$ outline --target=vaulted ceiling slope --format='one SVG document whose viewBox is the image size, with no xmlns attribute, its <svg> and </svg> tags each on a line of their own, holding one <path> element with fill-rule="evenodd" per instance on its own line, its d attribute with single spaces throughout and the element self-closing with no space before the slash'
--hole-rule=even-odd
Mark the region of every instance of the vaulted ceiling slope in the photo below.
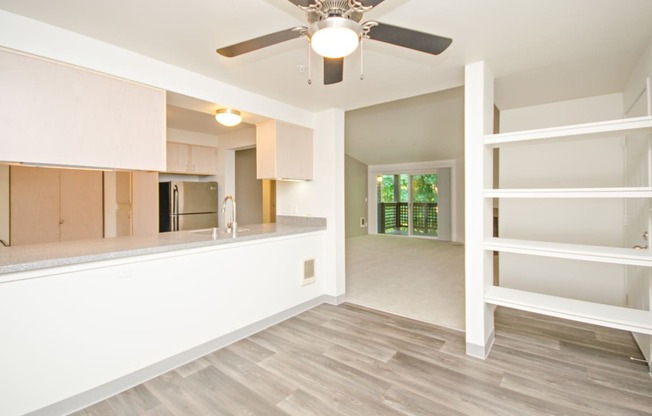
<svg viewBox="0 0 652 416">
<path fill-rule="evenodd" d="M 233 58 L 227 58 L 214 53 L 217 48 L 296 26 L 305 25 L 304 13 L 291 2 L 283 0 L 138 0 L 91 1 L 87 0 L 0 0 L 0 9 L 80 33 L 296 106 L 315 111 L 333 107 L 348 110 L 455 87 L 463 84 L 463 67 L 467 63 L 485 59 L 497 77 L 496 104 L 505 109 L 546 102 L 621 91 L 634 63 L 652 36 L 652 0 L 385 0 L 365 15 L 365 20 L 379 20 L 385 23 L 452 38 L 453 44 L 441 55 L 435 56 L 375 41 L 366 41 L 364 45 L 364 81 L 360 80 L 361 57 L 358 50 L 344 60 L 344 82 L 323 86 L 321 60 L 313 54 L 311 72 L 313 84 L 308 86 L 308 50 L 306 41 L 299 38 Z"/>
</svg>

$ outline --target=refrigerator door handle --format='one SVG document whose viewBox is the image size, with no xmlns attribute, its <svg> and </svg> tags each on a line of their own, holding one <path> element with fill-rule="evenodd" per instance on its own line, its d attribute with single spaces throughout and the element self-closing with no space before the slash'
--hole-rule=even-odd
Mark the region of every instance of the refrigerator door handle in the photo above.
<svg viewBox="0 0 652 416">
<path fill-rule="evenodd" d="M 172 211 L 173 217 L 173 222 L 172 226 L 174 232 L 179 230 L 179 220 L 178 216 L 179 212 L 179 193 L 178 186 L 174 184 L 173 191 L 173 213 Z"/>
</svg>

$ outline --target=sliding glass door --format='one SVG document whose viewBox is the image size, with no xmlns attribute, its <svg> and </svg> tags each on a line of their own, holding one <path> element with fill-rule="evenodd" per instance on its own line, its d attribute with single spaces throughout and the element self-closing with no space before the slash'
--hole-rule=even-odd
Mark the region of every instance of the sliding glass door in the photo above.
<svg viewBox="0 0 652 416">
<path fill-rule="evenodd" d="M 412 236 L 433 237 L 438 237 L 438 186 L 436 173 L 412 175 L 400 174 L 383 174 L 377 176 L 378 226 L 377 233 Z"/>
</svg>

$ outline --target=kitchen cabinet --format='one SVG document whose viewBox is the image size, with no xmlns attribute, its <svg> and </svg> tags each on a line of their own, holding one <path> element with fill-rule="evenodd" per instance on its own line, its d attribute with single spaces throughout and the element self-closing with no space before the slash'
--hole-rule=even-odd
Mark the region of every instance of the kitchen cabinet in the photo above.
<svg viewBox="0 0 652 416">
<path fill-rule="evenodd" d="M 103 197 L 102 172 L 98 171 L 10 166 L 10 245 L 32 244 L 95 238 L 103 238 Z"/>
<path fill-rule="evenodd" d="M 257 168 L 257 179 L 298 180 L 313 180 L 313 133 L 312 129 L 274 120 L 270 120 L 256 124 Z"/>
<path fill-rule="evenodd" d="M 159 171 L 165 168 L 166 94 L 163 90 L 29 55 L 0 51 L 0 88 L 3 98 L 0 102 L 0 125 L 4 126 L 0 140 L 0 161 L 66 166 Z"/>
<path fill-rule="evenodd" d="M 145 236 L 158 234 L 159 230 L 159 218 L 158 173 L 154 172 L 145 172 L 135 171 L 131 173 L 132 177 L 132 186 L 133 198 L 132 207 L 133 211 L 132 218 L 132 236 Z"/>
<path fill-rule="evenodd" d="M 167 161 L 166 172 L 173 173 L 188 173 L 198 175 L 216 175 L 217 171 L 217 149 L 213 147 L 172 142 L 167 142 Z"/>
<path fill-rule="evenodd" d="M 136 236 L 145 236 L 158 234 L 158 218 L 159 214 L 158 197 L 158 172 L 124 171 L 118 172 L 104 172 L 104 233 L 105 237 Z"/>
</svg>

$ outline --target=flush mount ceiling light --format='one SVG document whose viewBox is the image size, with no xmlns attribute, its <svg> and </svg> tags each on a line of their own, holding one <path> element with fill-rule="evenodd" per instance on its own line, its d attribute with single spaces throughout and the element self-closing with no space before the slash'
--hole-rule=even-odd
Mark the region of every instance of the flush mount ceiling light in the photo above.
<svg viewBox="0 0 652 416">
<path fill-rule="evenodd" d="M 327 58 L 340 58 L 348 56 L 357 49 L 359 43 L 362 30 L 361 26 L 356 22 L 347 18 L 339 17 L 330 17 L 314 23 L 310 28 L 308 32 L 311 34 L 310 41 L 313 50 L 318 54 Z"/>
<path fill-rule="evenodd" d="M 241 113 L 239 111 L 227 108 L 223 109 L 217 110 L 215 118 L 218 122 L 223 125 L 229 127 L 235 126 L 241 123 L 242 121 Z"/>
</svg>

